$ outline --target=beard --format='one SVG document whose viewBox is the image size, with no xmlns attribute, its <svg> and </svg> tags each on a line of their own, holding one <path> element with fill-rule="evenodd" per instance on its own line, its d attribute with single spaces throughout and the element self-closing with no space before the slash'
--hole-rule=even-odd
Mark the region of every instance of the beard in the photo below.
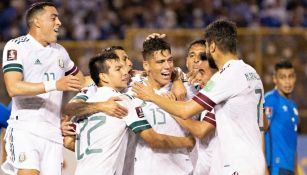
<svg viewBox="0 0 307 175">
<path fill-rule="evenodd" d="M 208 62 L 210 68 L 214 69 L 218 69 L 218 68 L 211 54 L 212 53 L 206 53 L 206 55 Z"/>
</svg>

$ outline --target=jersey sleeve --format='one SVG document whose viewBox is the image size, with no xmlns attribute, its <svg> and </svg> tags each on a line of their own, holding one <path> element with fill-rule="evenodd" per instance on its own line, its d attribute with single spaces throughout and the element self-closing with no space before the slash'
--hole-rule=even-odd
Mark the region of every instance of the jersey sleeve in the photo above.
<svg viewBox="0 0 307 175">
<path fill-rule="evenodd" d="M 216 73 L 207 83 L 205 87 L 198 92 L 192 99 L 199 104 L 205 109 L 209 111 L 213 109 L 215 105 L 220 103 L 228 99 L 233 96 L 234 96 L 244 88 L 245 88 L 245 82 L 244 82 L 239 78 L 236 79 L 232 78 L 236 75 L 224 75 L 226 74 L 225 72 L 222 76 L 221 73 Z M 237 83 L 232 81 L 237 80 Z"/>
<path fill-rule="evenodd" d="M 201 121 L 204 121 L 209 123 L 213 125 L 214 126 L 216 126 L 216 122 L 215 115 L 214 111 L 208 112 L 210 111 L 205 111 L 201 113 Z"/>
<path fill-rule="evenodd" d="M 9 72 L 13 71 L 23 73 L 22 53 L 22 51 L 18 44 L 13 41 L 15 40 L 10 40 L 5 46 L 3 52 L 2 62 L 3 64 L 3 73 Z"/>
<path fill-rule="evenodd" d="M 123 118 L 129 128 L 130 129 L 135 133 L 142 132 L 140 131 L 146 130 L 152 128 L 151 126 L 146 119 L 142 110 L 142 107 L 137 105 L 140 102 L 135 101 L 135 99 L 131 96 L 125 95 L 121 95 L 123 96 L 119 96 L 124 100 L 119 102 L 127 108 L 128 108 L 128 114 L 127 116 Z"/>
<path fill-rule="evenodd" d="M 65 48 L 61 46 L 60 49 L 61 53 L 63 57 L 64 71 L 65 69 L 65 76 L 70 75 L 76 75 L 79 71 L 78 67 L 77 67 L 71 59 L 68 53 Z M 59 60 L 60 63 L 63 60 Z M 60 64 L 61 66 L 61 63 Z"/>
</svg>

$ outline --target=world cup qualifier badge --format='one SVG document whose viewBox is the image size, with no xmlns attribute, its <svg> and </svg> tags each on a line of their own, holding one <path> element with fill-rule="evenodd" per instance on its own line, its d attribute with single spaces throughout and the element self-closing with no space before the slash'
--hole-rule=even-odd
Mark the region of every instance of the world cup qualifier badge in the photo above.
<svg viewBox="0 0 307 175">
<path fill-rule="evenodd" d="M 143 118 L 144 116 L 144 114 L 141 107 L 137 107 L 135 108 L 137 113 L 137 114 L 139 118 Z"/>
<path fill-rule="evenodd" d="M 7 61 L 12 61 L 17 59 L 17 50 L 11 49 L 12 50 L 8 50 L 7 53 Z"/>
</svg>

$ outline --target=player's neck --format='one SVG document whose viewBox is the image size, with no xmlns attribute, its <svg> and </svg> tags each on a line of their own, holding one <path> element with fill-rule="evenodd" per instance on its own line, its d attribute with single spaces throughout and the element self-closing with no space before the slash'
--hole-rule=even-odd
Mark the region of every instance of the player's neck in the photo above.
<svg viewBox="0 0 307 175">
<path fill-rule="evenodd" d="M 164 86 L 165 85 L 162 85 L 153 79 L 153 78 L 149 76 L 148 78 L 148 82 L 152 88 L 158 90 Z"/>
<path fill-rule="evenodd" d="M 107 84 L 102 84 L 104 85 L 100 87 L 107 87 L 115 90 L 119 92 L 120 92 L 125 88 L 120 87 L 119 89 L 119 87 L 115 87 L 111 85 Z"/>
<path fill-rule="evenodd" d="M 218 57 L 217 61 L 216 59 L 215 62 L 218 68 L 218 70 L 222 70 L 224 66 L 228 61 L 233 60 L 238 60 L 238 58 L 236 54 L 228 53 L 226 54 L 220 54 L 216 57 Z"/>
<path fill-rule="evenodd" d="M 44 47 L 48 46 L 50 44 L 48 42 L 44 40 L 44 36 L 43 36 L 34 30 L 30 30 L 29 33 L 32 37 Z"/>
<path fill-rule="evenodd" d="M 277 88 L 276 89 L 280 95 L 286 98 L 286 99 L 290 99 L 291 98 L 291 94 L 290 93 L 288 94 L 283 92 Z"/>
</svg>

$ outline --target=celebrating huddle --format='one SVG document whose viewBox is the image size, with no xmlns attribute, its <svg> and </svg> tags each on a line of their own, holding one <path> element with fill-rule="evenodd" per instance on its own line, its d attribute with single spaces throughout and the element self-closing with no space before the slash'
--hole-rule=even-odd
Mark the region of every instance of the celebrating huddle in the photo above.
<svg viewBox="0 0 307 175">
<path fill-rule="evenodd" d="M 90 174 L 94 175 L 105 174 L 128 175 L 133 174 L 174 175 L 206 174 L 215 175 L 262 175 L 265 171 L 265 162 L 262 148 L 261 131 L 263 127 L 262 107 L 263 103 L 263 86 L 259 76 L 253 68 L 240 60 L 236 54 L 237 33 L 235 24 L 227 20 L 218 20 L 210 24 L 205 30 L 204 40 L 197 40 L 189 46 L 186 61 L 188 70 L 187 74 L 174 67 L 170 44 L 165 41 L 164 35 L 152 34 L 143 43 L 143 71 L 132 70 L 132 64 L 123 47 L 113 46 L 104 50 L 96 56 L 92 57 L 89 64 L 90 76 L 87 82 L 82 74 L 70 59 L 65 49 L 56 43 L 58 28 L 61 24 L 57 16 L 57 12 L 53 3 L 35 3 L 28 11 L 27 20 L 29 28 L 29 34 L 20 38 L 9 41 L 4 50 L 3 58 L 6 87 L 13 100 L 13 109 L 6 135 L 7 160 L 1 167 L 7 174 L 30 174 L 53 175 L 61 174 L 62 152 L 62 145 L 75 152 L 77 162 L 76 175 Z M 80 91 L 63 109 L 62 122 L 60 115 L 62 91 Z"/>
</svg>

